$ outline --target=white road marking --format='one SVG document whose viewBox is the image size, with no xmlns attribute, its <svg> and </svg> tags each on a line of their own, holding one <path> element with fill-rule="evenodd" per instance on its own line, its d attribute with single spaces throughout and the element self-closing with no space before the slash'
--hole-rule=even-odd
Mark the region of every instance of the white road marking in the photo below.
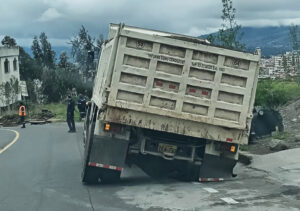
<svg viewBox="0 0 300 211">
<path fill-rule="evenodd" d="M 192 182 L 192 184 L 199 185 L 202 183 L 196 182 Z"/>
<path fill-rule="evenodd" d="M 240 203 L 231 198 L 227 197 L 223 198 L 220 199 L 222 200 L 229 204 L 236 204 Z"/>
<path fill-rule="evenodd" d="M 205 190 L 210 193 L 218 193 L 218 190 L 211 188 L 202 188 Z"/>
</svg>

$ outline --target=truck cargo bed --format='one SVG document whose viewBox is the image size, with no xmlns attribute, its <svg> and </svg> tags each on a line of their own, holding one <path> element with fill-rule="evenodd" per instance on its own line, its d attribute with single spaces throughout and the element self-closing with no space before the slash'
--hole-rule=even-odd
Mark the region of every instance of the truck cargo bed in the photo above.
<svg viewBox="0 0 300 211">
<path fill-rule="evenodd" d="M 93 99 L 100 108 L 106 108 L 106 112 L 102 112 L 101 119 L 108 121 L 113 121 L 125 124 L 197 137 L 223 141 L 231 141 L 246 144 L 251 120 L 257 81 L 260 56 L 260 51 L 252 54 L 230 50 L 209 45 L 200 39 L 179 35 L 119 25 L 111 25 L 111 34 L 112 40 L 104 46 L 101 57 L 93 95 Z"/>
</svg>

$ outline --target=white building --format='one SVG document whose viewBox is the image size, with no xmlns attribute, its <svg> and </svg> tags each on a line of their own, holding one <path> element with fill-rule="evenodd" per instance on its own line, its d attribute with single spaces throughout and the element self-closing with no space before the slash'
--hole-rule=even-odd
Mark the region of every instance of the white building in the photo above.
<svg viewBox="0 0 300 211">
<path fill-rule="evenodd" d="M 271 57 L 274 59 L 274 71 L 280 71 L 282 68 L 282 56 L 275 56 Z"/>
<path fill-rule="evenodd" d="M 1 85 L 0 94 L 0 107 L 4 107 L 11 104 L 17 102 L 15 101 L 21 100 L 21 92 L 16 93 L 12 92 L 11 93 L 7 93 L 6 89 L 4 88 L 6 84 L 10 83 L 11 79 L 17 80 L 19 84 L 20 80 L 19 65 L 19 48 L 17 47 L 0 47 L 0 87 Z"/>
</svg>

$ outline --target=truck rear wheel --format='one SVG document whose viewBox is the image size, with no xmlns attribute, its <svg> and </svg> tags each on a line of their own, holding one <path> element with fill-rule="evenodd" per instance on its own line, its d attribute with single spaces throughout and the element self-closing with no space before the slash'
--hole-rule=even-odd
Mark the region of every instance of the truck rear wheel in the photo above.
<svg viewBox="0 0 300 211">
<path fill-rule="evenodd" d="M 99 181 L 99 177 L 100 177 L 99 173 L 99 169 L 96 167 L 92 167 L 88 166 L 90 167 L 86 167 L 84 171 L 85 171 L 82 178 L 82 182 L 83 182 L 87 184 L 97 184 Z"/>
<path fill-rule="evenodd" d="M 87 184 L 96 184 L 100 182 L 106 184 L 111 183 L 115 183 L 119 181 L 120 179 L 121 172 L 119 171 L 114 170 L 88 166 L 88 167 L 85 168 L 85 171 L 82 178 L 82 182 L 86 183 Z"/>
<path fill-rule="evenodd" d="M 174 169 L 176 173 L 177 174 L 172 175 L 173 178 L 183 181 L 188 181 L 186 182 L 193 181 L 197 181 L 199 178 L 200 165 L 196 165 L 188 161 L 175 161 L 175 165 L 176 164 Z"/>
<path fill-rule="evenodd" d="M 186 166 L 184 175 L 183 176 L 183 180 L 186 181 L 198 181 L 199 178 L 200 166 L 192 164 L 193 163 L 188 163 Z"/>
<path fill-rule="evenodd" d="M 95 124 L 95 120 L 94 120 L 97 110 L 95 107 L 93 111 L 94 112 L 92 117 L 91 119 L 91 123 L 87 125 L 86 132 L 86 140 L 85 145 L 83 165 L 82 175 L 82 182 L 89 184 L 93 184 L 98 183 L 99 179 L 99 168 L 90 166 L 88 165 L 91 149 L 93 142 L 94 132 Z"/>
<path fill-rule="evenodd" d="M 99 171 L 101 171 L 100 176 L 101 183 L 115 183 L 119 181 L 120 179 L 121 172 L 119 171 L 108 169 L 103 169 L 103 168 Z"/>
</svg>

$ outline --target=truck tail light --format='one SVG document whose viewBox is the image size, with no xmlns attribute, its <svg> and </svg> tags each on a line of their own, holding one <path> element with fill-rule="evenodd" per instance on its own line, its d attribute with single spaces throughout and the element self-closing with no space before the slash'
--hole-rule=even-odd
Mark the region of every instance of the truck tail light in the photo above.
<svg viewBox="0 0 300 211">
<path fill-rule="evenodd" d="M 122 126 L 118 124 L 105 123 L 104 128 L 105 131 L 108 132 L 121 133 Z"/>
<path fill-rule="evenodd" d="M 218 151 L 225 152 L 236 153 L 237 149 L 238 149 L 238 145 L 229 143 L 222 143 L 215 145 L 215 149 Z"/>
<path fill-rule="evenodd" d="M 105 125 L 105 129 L 104 127 L 105 131 L 109 131 L 110 129 L 110 125 L 111 124 L 107 123 Z"/>
</svg>

